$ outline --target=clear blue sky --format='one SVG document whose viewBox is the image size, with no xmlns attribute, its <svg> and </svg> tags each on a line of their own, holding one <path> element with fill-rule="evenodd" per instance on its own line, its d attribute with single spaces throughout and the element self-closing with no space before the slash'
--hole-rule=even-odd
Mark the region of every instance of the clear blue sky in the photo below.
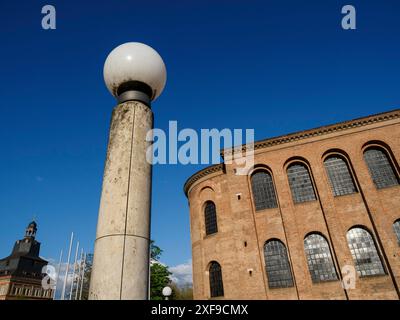
<svg viewBox="0 0 400 320">
<path fill-rule="evenodd" d="M 26 0 L 21 1 L 2 1 L 0 11 L 0 133 L 1 137 L 0 176 L 0 257 L 8 255 L 15 240 L 23 235 L 26 224 L 36 215 L 39 226 L 38 240 L 42 242 L 42 256 L 57 259 L 61 248 L 65 250 L 70 232 L 74 231 L 85 248 L 92 251 L 95 234 L 111 112 L 115 102 L 103 83 L 102 70 L 105 57 L 115 46 L 128 41 L 146 42 L 160 52 L 167 66 L 168 78 L 164 93 L 153 105 L 156 127 L 167 129 L 169 120 L 177 120 L 179 128 L 254 128 L 256 140 L 397 108 L 400 104 L 400 1 L 334 1 L 330 0 L 306 1 L 183 0 L 127 1 L 38 1 Z M 155 166 L 153 174 L 152 237 L 164 250 L 163 261 L 172 266 L 184 262 L 191 257 L 188 204 L 182 190 L 186 178 L 202 167 L 196 165 Z M 341 30 L 341 7 L 351 3 L 357 8 L 357 31 Z M 57 29 L 52 31 L 41 30 L 41 7 L 52 3 L 57 9 Z"/>
</svg>

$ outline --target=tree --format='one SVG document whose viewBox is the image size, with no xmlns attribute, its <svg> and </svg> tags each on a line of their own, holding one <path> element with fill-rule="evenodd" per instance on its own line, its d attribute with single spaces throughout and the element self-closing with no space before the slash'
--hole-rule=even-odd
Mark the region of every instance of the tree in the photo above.
<svg viewBox="0 0 400 320">
<path fill-rule="evenodd" d="M 166 286 L 170 284 L 170 278 L 171 273 L 165 265 L 160 263 L 159 260 L 162 254 L 163 250 L 156 245 L 155 245 L 154 241 L 151 241 L 151 246 L 150 279 L 150 300 L 163 300 L 162 289 Z M 87 258 L 84 276 L 84 282 L 82 290 L 82 300 L 88 300 L 89 291 L 90 279 L 92 268 L 93 255 L 89 254 Z"/>
<path fill-rule="evenodd" d="M 81 299 L 84 300 L 88 300 L 89 292 L 90 280 L 92 268 L 93 260 L 93 254 L 90 253 L 86 255 L 85 267 L 83 273 L 84 271 L 83 278 L 82 295 Z M 78 278 L 78 274 L 74 281 L 74 286 L 72 294 L 72 298 L 73 300 L 76 294 Z M 80 284 L 78 289 L 77 298 L 78 299 L 80 298 L 80 294 L 81 288 L 80 289 L 81 284 Z M 82 279 L 79 279 L 79 283 L 80 281 Z"/>
<path fill-rule="evenodd" d="M 162 294 L 162 289 L 166 286 L 170 284 L 170 278 L 171 273 L 168 269 L 168 267 L 160 263 L 159 260 L 163 251 L 162 249 L 155 245 L 153 240 L 151 243 L 151 255 L 150 278 L 150 284 L 151 282 L 150 291 L 150 300 L 163 300 L 164 296 Z"/>
<path fill-rule="evenodd" d="M 176 284 L 177 283 L 172 283 L 170 286 L 172 290 L 172 293 L 171 300 L 193 300 L 193 289 L 191 285 L 185 285 L 181 287 Z"/>
<path fill-rule="evenodd" d="M 87 254 L 85 263 L 84 278 L 82 290 L 82 300 L 88 300 L 89 295 L 89 291 L 91 275 L 93 262 L 93 254 Z"/>
<path fill-rule="evenodd" d="M 150 244 L 151 250 L 151 259 L 158 261 L 159 261 L 160 258 L 163 251 L 163 250 L 156 245 L 155 246 L 154 240 L 151 240 Z"/>
</svg>

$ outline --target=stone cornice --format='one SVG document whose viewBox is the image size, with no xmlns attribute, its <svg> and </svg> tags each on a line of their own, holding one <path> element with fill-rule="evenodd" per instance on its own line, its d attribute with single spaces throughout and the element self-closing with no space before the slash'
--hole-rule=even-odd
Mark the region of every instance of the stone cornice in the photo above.
<svg viewBox="0 0 400 320">
<path fill-rule="evenodd" d="M 365 126 L 381 122 L 400 118 L 400 109 L 396 109 L 391 111 L 351 120 L 307 130 L 302 131 L 290 134 L 262 140 L 254 143 L 254 150 L 257 150 L 283 144 L 297 141 L 328 134 Z M 218 164 L 206 168 L 192 175 L 186 182 L 184 186 L 184 191 L 186 195 L 191 186 L 199 179 L 207 175 L 218 171 L 223 170 L 223 164 Z M 235 152 L 242 152 L 246 151 L 246 144 L 238 147 L 229 149 L 222 150 L 221 153 L 223 159 L 225 155 L 230 156 Z"/>
<path fill-rule="evenodd" d="M 216 164 L 205 168 L 197 172 L 188 178 L 184 185 L 184 192 L 186 196 L 188 196 L 188 192 L 190 187 L 197 181 L 203 177 L 216 172 L 224 170 L 224 166 L 222 162 L 221 164 Z"/>
<path fill-rule="evenodd" d="M 400 118 L 400 109 L 396 109 L 396 110 L 369 116 L 325 126 L 293 133 L 263 140 L 254 143 L 254 150 L 257 150 L 283 144 L 323 135 L 337 132 L 373 124 L 376 123 Z M 246 144 L 238 147 L 229 149 L 222 150 L 221 153 L 222 159 L 226 155 L 230 155 L 234 152 L 246 151 Z"/>
</svg>

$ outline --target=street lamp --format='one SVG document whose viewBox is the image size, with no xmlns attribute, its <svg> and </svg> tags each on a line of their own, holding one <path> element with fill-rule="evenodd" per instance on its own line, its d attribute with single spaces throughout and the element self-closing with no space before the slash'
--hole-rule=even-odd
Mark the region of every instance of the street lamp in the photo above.
<svg viewBox="0 0 400 320">
<path fill-rule="evenodd" d="M 163 288 L 162 293 L 165 298 L 165 300 L 169 300 L 169 296 L 170 297 L 172 293 L 172 289 L 168 286 L 167 286 Z"/>
<path fill-rule="evenodd" d="M 101 200 L 99 211 L 92 273 L 89 296 L 90 299 L 131 300 L 144 300 L 148 298 L 149 270 L 151 182 L 152 168 L 146 157 L 146 152 L 151 143 L 146 140 L 147 132 L 153 128 L 153 115 L 150 103 L 161 94 L 166 82 L 166 68 L 160 55 L 152 48 L 142 43 L 130 42 L 116 47 L 108 56 L 104 65 L 104 80 L 109 91 L 117 99 L 118 104 L 113 111 L 110 129 L 106 162 L 104 171 Z"/>
</svg>

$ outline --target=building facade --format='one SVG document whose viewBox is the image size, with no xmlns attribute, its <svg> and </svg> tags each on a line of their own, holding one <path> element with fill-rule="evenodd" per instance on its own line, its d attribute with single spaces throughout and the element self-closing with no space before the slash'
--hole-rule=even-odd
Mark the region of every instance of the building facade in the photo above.
<svg viewBox="0 0 400 320">
<path fill-rule="evenodd" d="M 400 109 L 389 112 L 256 142 L 254 146 L 255 164 L 246 175 L 236 175 L 238 165 L 224 163 L 212 166 L 198 172 L 189 178 L 183 188 L 189 200 L 192 248 L 194 299 L 399 299 L 400 273 Z"/>
<path fill-rule="evenodd" d="M 38 300 L 51 300 L 53 297 L 53 290 L 43 288 L 42 284 L 42 280 L 44 276 L 42 272 L 43 268 L 49 263 L 39 256 L 40 250 L 40 243 L 35 240 L 37 229 L 37 223 L 31 222 L 26 229 L 25 235 L 24 239 L 17 240 L 10 256 L 0 260 L 0 300 L 17 300 L 21 299 Z"/>
</svg>

